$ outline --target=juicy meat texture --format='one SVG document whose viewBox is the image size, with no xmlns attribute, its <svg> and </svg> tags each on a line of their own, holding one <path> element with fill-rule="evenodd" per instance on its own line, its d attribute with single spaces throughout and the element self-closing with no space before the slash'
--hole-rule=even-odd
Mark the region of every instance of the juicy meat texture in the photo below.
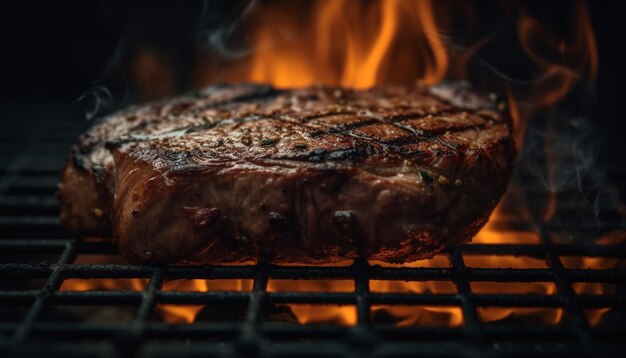
<svg viewBox="0 0 626 358">
<path fill-rule="evenodd" d="M 512 171 L 515 152 L 505 103 L 472 90 L 464 83 L 448 83 L 435 86 L 386 86 L 365 90 L 320 86 L 290 90 L 278 90 L 266 85 L 249 84 L 217 85 L 176 98 L 132 107 L 104 118 L 83 135 L 73 148 L 63 173 L 60 194 L 62 220 L 69 231 L 80 236 L 112 237 L 126 261 L 137 263 L 212 264 L 260 260 L 273 263 L 332 263 L 360 257 L 388 262 L 405 262 L 428 258 L 450 246 L 469 241 L 484 224 L 504 192 Z"/>
</svg>

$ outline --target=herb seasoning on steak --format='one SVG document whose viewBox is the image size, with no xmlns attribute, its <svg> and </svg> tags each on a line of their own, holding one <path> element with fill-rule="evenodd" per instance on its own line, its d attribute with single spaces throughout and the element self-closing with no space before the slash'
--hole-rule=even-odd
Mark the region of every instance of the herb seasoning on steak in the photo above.
<svg viewBox="0 0 626 358">
<path fill-rule="evenodd" d="M 385 86 L 364 90 L 322 86 L 280 91 L 269 86 L 248 84 L 216 85 L 173 99 L 132 107 L 102 119 L 78 139 L 64 172 L 60 192 L 62 222 L 75 235 L 112 237 L 126 261 L 137 263 L 207 264 L 261 260 L 274 263 L 331 263 L 359 257 L 390 262 L 405 262 L 428 258 L 448 247 L 469 241 L 487 220 L 507 186 L 515 158 L 509 116 L 491 98 L 456 82 L 433 86 Z"/>
</svg>

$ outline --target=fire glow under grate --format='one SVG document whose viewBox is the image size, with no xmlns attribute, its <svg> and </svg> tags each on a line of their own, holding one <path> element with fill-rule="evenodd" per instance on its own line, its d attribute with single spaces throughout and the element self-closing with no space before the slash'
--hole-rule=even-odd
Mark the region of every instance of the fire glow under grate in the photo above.
<svg viewBox="0 0 626 358">
<path fill-rule="evenodd" d="M 41 339 L 54 339 L 55 345 L 73 344 L 86 353 L 93 350 L 103 353 L 108 351 L 97 345 L 77 344 L 82 340 L 105 340 L 107 349 L 137 349 L 138 353 L 149 355 L 180 350 L 195 352 L 234 353 L 243 350 L 263 350 L 266 354 L 296 352 L 306 346 L 310 352 L 339 354 L 361 349 L 373 349 L 382 355 L 406 352 L 445 352 L 471 355 L 485 349 L 496 349 L 493 342 L 506 341 L 511 345 L 498 347 L 505 352 L 510 349 L 520 352 L 536 349 L 536 344 L 545 344 L 541 349 L 574 352 L 590 348 L 595 353 L 621 343 L 623 332 L 593 327 L 585 314 L 586 310 L 623 307 L 626 302 L 624 294 L 576 294 L 571 284 L 579 282 L 622 284 L 626 279 L 626 271 L 618 269 L 565 269 L 558 258 L 563 255 L 581 255 L 613 258 L 626 256 L 624 246 L 602 245 L 587 248 L 571 245 L 554 245 L 545 240 L 539 245 L 465 245 L 450 253 L 451 268 L 391 268 L 359 262 L 347 267 L 279 267 L 270 265 L 183 267 L 153 267 L 118 264 L 71 264 L 79 253 L 116 255 L 110 244 L 83 244 L 68 240 L 1 240 L 2 253 L 27 254 L 57 253 L 59 260 L 52 264 L 2 263 L 0 267 L 3 279 L 27 279 L 42 278 L 47 280 L 41 289 L 2 291 L 0 301 L 3 307 L 13 306 L 26 308 L 23 319 L 0 326 L 7 346 L 29 345 Z M 453 306 L 461 309 L 463 322 L 459 327 L 398 327 L 372 323 L 372 305 Z M 262 321 L 263 311 L 276 304 L 348 305 L 356 308 L 357 323 L 352 327 L 325 325 L 314 326 Z M 170 325 L 149 320 L 156 304 L 181 305 L 231 305 L 235 303 L 246 306 L 243 322 L 197 322 L 187 325 Z M 43 322 L 39 319 L 45 311 L 57 305 L 131 306 L 136 308 L 134 319 L 127 323 L 87 323 Z M 531 326 L 500 323 L 482 323 L 478 311 L 486 307 L 538 307 L 561 308 L 564 312 L 559 324 Z M 164 291 L 160 289 L 165 280 L 179 279 L 253 279 L 252 292 L 202 292 Z M 487 255 L 526 255 L 546 259 L 551 267 L 543 269 L 491 269 L 466 267 L 463 258 L 464 253 Z M 458 292 L 454 294 L 384 293 L 369 292 L 369 280 L 434 281 L 453 281 Z M 301 280 L 354 280 L 355 292 L 267 292 L 266 287 L 269 278 Z M 58 291 L 64 280 L 75 278 L 86 279 L 109 278 L 144 278 L 150 281 L 143 291 Z M 554 282 L 559 291 L 554 295 L 508 294 L 481 294 L 472 292 L 471 282 Z M 321 340 L 329 345 L 309 347 L 306 342 Z M 266 346 L 265 339 L 284 342 Z M 206 343 L 213 339 L 231 344 Z M 455 343 L 450 346 L 440 346 L 442 342 Z"/>
<path fill-rule="evenodd" d="M 584 354 L 602 356 L 623 350 L 625 333 L 623 321 L 626 296 L 624 292 L 626 249 L 622 234 L 593 242 L 578 244 L 558 240 L 558 229 L 545 225 L 491 222 L 496 229 L 501 226 L 512 240 L 495 244 L 478 240 L 418 265 L 399 267 L 358 261 L 346 266 L 275 266 L 266 264 L 230 266 L 174 267 L 128 265 L 120 261 L 114 246 L 106 242 L 79 242 L 68 238 L 59 224 L 54 194 L 58 174 L 68 143 L 81 128 L 49 126 L 34 138 L 19 137 L 29 130 L 22 128 L 4 128 L 2 149 L 5 162 L 2 172 L 0 260 L 0 346 L 4 352 L 17 354 L 51 352 L 66 356 L 113 356 L 118 354 L 142 356 L 169 356 L 180 353 L 225 356 L 357 355 L 396 356 L 419 354 L 465 356 L 543 354 L 548 355 Z M 340 305 L 352 311 L 353 321 L 301 325 L 287 309 L 305 305 L 314 307 L 322 313 Z M 168 283 L 189 280 L 246 282 L 251 290 L 175 290 Z M 458 313 L 455 320 L 400 323 L 393 310 L 423 309 Z M 177 307 L 211 307 L 213 313 L 202 310 L 191 323 L 168 323 L 158 312 L 175 312 Z M 394 282 L 447 283 L 447 288 L 410 292 L 380 291 L 381 281 L 392 287 Z M 318 281 L 347 283 L 348 289 L 306 292 L 288 284 L 271 285 L 275 282 Z M 96 282 L 102 278 L 143 284 L 83 290 L 78 283 Z M 509 259 L 495 265 L 481 264 L 494 257 L 523 258 L 540 264 L 519 266 Z M 516 312 L 538 311 L 544 317 L 535 323 L 515 319 Z M 554 288 L 553 292 L 529 293 L 523 286 L 540 282 Z M 507 308 L 512 308 L 507 315 L 489 314 Z M 13 152 L 16 143 L 22 143 L 18 152 Z M 508 290 L 506 284 L 514 284 L 516 289 Z"/>
</svg>

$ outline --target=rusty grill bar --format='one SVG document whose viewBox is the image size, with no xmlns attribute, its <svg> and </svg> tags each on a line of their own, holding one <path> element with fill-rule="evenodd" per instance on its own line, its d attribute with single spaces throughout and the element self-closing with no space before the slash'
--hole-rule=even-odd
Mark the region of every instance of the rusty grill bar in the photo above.
<svg viewBox="0 0 626 358">
<path fill-rule="evenodd" d="M 449 252 L 450 268 L 406 268 L 384 267 L 357 260 L 353 265 L 344 267 L 275 266 L 266 264 L 233 266 L 172 267 L 117 264 L 75 264 L 75 259 L 82 254 L 118 255 L 113 245 L 103 242 L 78 242 L 67 237 L 59 223 L 53 193 L 68 143 L 82 128 L 50 126 L 44 135 L 55 150 L 38 143 L 42 138 L 19 137 L 29 129 L 2 126 L 0 154 L 6 161 L 0 172 L 0 281 L 45 280 L 39 288 L 0 290 L 0 309 L 23 309 L 22 319 L 12 321 L 0 319 L 0 352 L 16 354 L 48 352 L 70 355 L 113 356 L 119 354 L 134 356 L 167 356 L 179 353 L 215 356 L 281 356 L 302 355 L 353 356 L 363 354 L 378 356 L 396 356 L 421 354 L 446 356 L 523 355 L 527 354 L 554 355 L 586 354 L 596 356 L 612 355 L 625 348 L 626 327 L 591 327 L 584 313 L 585 309 L 608 308 L 624 317 L 626 270 L 622 268 L 606 269 L 564 268 L 561 256 L 580 256 L 626 259 L 626 245 L 570 244 L 553 242 L 550 235 L 558 228 L 517 224 L 519 230 L 537 230 L 540 244 L 465 244 Z M 378 304 L 401 305 L 456 306 L 462 311 L 463 323 L 460 327 L 396 327 L 371 321 L 371 307 Z M 306 325 L 262 321 L 262 312 L 272 304 L 354 305 L 357 315 L 356 326 Z M 246 306 L 245 320 L 235 322 L 197 322 L 186 325 L 170 325 L 149 319 L 157 304 L 197 305 L 238 303 Z M 132 322 L 48 322 L 40 319 L 45 312 L 58 305 L 133 306 L 136 313 Z M 546 307 L 563 309 L 564 315 L 558 325 L 529 325 L 481 322 L 478 307 Z M 160 290 L 164 281 L 175 279 L 253 279 L 253 289 L 248 292 L 193 292 Z M 59 291 L 63 281 L 74 278 L 142 278 L 150 280 L 143 291 Z M 408 293 L 376 293 L 369 290 L 369 280 L 432 281 L 452 281 L 456 287 L 456 294 Z M 355 292 L 267 292 L 268 279 L 327 280 L 353 280 Z M 558 290 L 554 295 L 526 294 L 485 294 L 472 292 L 471 282 L 552 282 Z M 521 255 L 546 260 L 548 268 L 475 268 L 466 266 L 463 255 Z M 571 285 L 578 282 L 609 283 L 618 286 L 617 293 L 600 295 L 577 294 Z M 40 254 L 52 258 L 46 262 L 35 262 Z M 12 152 L 17 142 L 22 144 L 18 152 Z M 609 229 L 624 229 L 623 222 Z M 20 255 L 27 260 L 12 260 Z"/>
</svg>

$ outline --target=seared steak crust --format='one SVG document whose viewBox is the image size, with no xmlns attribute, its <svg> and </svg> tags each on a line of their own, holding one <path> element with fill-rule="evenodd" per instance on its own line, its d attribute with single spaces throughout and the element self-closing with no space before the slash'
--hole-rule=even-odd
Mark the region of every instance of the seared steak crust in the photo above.
<svg viewBox="0 0 626 358">
<path fill-rule="evenodd" d="M 75 235 L 113 237 L 124 257 L 130 262 L 196 264 L 236 262 L 252 259 L 280 263 L 327 263 L 362 257 L 390 262 L 405 262 L 429 257 L 447 247 L 468 241 L 486 221 L 507 186 L 515 156 L 508 115 L 490 98 L 456 83 L 429 87 L 418 85 L 411 87 L 386 86 L 363 91 L 321 86 L 292 90 L 277 90 L 269 86 L 248 84 L 212 86 L 177 98 L 130 108 L 103 119 L 80 137 L 64 170 L 60 192 L 62 221 Z"/>
</svg>

